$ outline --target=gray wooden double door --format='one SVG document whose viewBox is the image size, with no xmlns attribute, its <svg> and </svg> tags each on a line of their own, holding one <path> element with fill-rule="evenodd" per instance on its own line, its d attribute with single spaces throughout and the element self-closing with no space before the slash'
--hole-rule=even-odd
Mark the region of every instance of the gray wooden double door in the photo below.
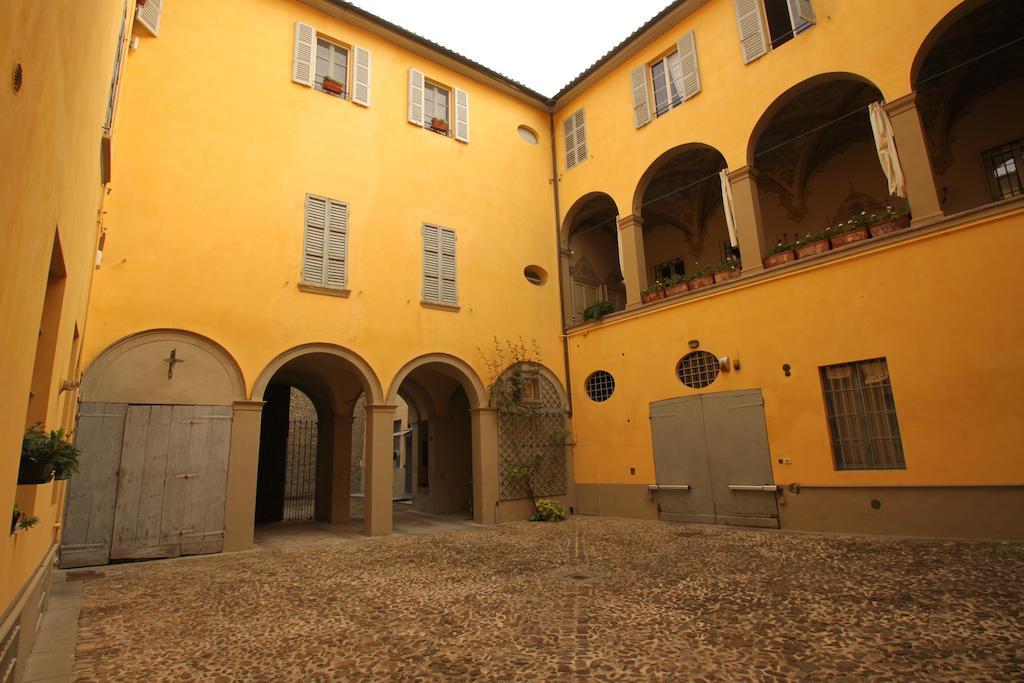
<svg viewBox="0 0 1024 683">
<path fill-rule="evenodd" d="M 116 559 L 137 559 L 220 552 L 223 542 L 225 495 L 232 412 L 231 406 L 201 405 L 135 405 L 104 403 L 81 403 L 76 431 L 76 444 L 81 451 L 80 472 L 70 479 L 61 550 L 61 567 L 74 567 L 104 564 Z"/>
<path fill-rule="evenodd" d="M 778 528 L 778 512 L 763 409 L 763 399 L 758 389 L 683 397 L 650 403 L 650 419 L 654 449 L 659 517 L 666 520 Z"/>
</svg>

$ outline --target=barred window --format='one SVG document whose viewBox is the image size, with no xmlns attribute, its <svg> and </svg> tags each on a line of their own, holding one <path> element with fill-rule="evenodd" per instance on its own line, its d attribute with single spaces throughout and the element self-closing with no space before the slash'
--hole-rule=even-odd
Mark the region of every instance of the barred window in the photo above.
<svg viewBox="0 0 1024 683">
<path fill-rule="evenodd" d="M 720 371 L 720 362 L 714 354 L 702 350 L 688 353 L 678 362 L 676 370 L 678 377 L 683 384 L 691 388 L 705 388 L 715 381 Z"/>
<path fill-rule="evenodd" d="M 596 402 L 602 402 L 608 400 L 614 392 L 615 386 L 615 381 L 612 375 L 606 371 L 598 370 L 591 374 L 586 380 L 586 391 L 590 399 Z"/>
<path fill-rule="evenodd" d="M 834 365 L 820 368 L 835 465 L 836 470 L 900 469 L 906 468 L 886 359 L 880 358 L 853 363 Z"/>
<path fill-rule="evenodd" d="M 989 181 L 994 202 L 1024 194 L 1024 186 L 1022 186 L 1022 172 L 1024 172 L 1024 138 L 986 151 L 982 155 Z"/>
</svg>

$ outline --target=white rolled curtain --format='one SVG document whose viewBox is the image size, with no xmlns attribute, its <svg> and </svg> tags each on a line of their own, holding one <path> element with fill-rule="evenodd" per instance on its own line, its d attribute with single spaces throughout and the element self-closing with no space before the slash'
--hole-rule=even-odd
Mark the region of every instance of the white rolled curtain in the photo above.
<svg viewBox="0 0 1024 683">
<path fill-rule="evenodd" d="M 887 178 L 889 194 L 903 198 L 907 197 L 904 177 L 897 152 L 890 120 L 879 101 L 869 104 L 868 110 L 877 152 L 882 169 Z"/>
<path fill-rule="evenodd" d="M 735 223 L 733 198 L 731 190 L 731 185 L 728 178 L 728 169 L 721 169 L 720 176 L 721 188 L 724 210 L 731 247 L 738 247 L 738 242 Z"/>
</svg>

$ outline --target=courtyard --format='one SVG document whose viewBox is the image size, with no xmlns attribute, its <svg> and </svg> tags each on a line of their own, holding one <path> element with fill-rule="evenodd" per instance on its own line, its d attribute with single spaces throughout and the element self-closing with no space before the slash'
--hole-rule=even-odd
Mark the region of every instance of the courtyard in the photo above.
<svg viewBox="0 0 1024 683">
<path fill-rule="evenodd" d="M 1024 546 L 1019 544 L 825 536 L 617 519 L 576 517 L 559 524 L 516 523 L 487 527 L 468 525 L 379 538 L 357 538 L 340 542 L 261 544 L 256 551 L 106 567 L 67 575 L 68 581 L 81 581 L 82 596 L 74 674 L 76 680 L 290 680 L 417 679 L 592 680 L 870 677 L 1009 681 L 1024 676 Z"/>
</svg>

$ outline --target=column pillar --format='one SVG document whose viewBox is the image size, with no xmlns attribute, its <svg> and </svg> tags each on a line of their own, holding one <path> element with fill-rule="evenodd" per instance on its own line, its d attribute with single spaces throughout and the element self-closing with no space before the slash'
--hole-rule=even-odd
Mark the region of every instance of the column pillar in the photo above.
<svg viewBox="0 0 1024 683">
<path fill-rule="evenodd" d="M 254 522 L 261 424 L 264 401 L 234 401 L 225 498 L 224 542 L 222 547 L 225 552 L 245 550 L 253 547 Z"/>
<path fill-rule="evenodd" d="M 370 536 L 388 535 L 392 533 L 393 517 L 392 511 L 393 490 L 392 453 L 394 424 L 396 405 L 366 405 L 364 464 L 364 529 L 366 534 Z"/>
<path fill-rule="evenodd" d="M 734 215 L 738 242 L 742 259 L 742 269 L 744 273 L 751 273 L 763 270 L 762 257 L 767 247 L 759 201 L 759 191 L 755 169 L 748 165 L 729 173 L 728 178 L 732 190 Z"/>
<path fill-rule="evenodd" d="M 473 488 L 473 507 L 474 521 L 479 524 L 494 524 L 496 520 L 496 510 L 498 499 L 498 421 L 496 408 L 485 407 L 471 409 Z"/>
<path fill-rule="evenodd" d="M 335 415 L 333 421 L 333 460 L 330 514 L 330 523 L 335 524 L 343 524 L 350 521 L 352 455 L 352 438 L 353 416 L 339 416 Z"/>
<path fill-rule="evenodd" d="M 626 290 L 627 308 L 633 308 L 641 305 L 641 290 L 648 286 L 647 269 L 642 230 L 642 219 L 636 214 L 617 218 L 619 234 L 620 262 Z"/>
<path fill-rule="evenodd" d="M 912 92 L 907 95 L 885 104 L 884 108 L 890 119 L 901 166 L 903 171 L 913 224 L 942 216 L 943 212 L 936 188 L 924 131 L 916 104 L 917 92 Z"/>
</svg>

